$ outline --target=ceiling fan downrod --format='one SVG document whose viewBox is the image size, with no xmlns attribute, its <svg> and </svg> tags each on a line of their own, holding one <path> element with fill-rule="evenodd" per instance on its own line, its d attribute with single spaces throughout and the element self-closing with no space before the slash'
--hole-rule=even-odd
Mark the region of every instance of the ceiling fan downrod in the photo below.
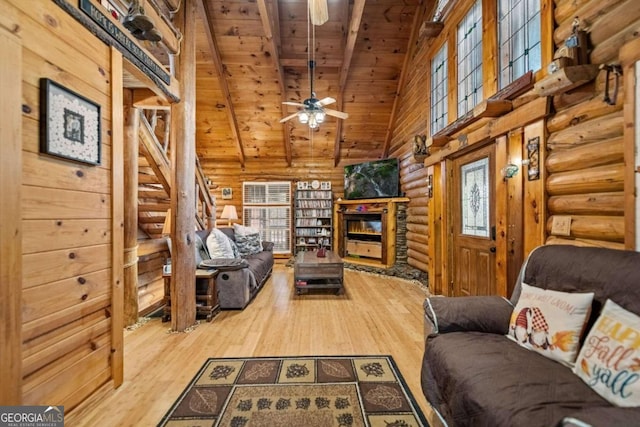
<svg viewBox="0 0 640 427">
<path fill-rule="evenodd" d="M 309 60 L 310 80 L 310 98 L 315 99 L 314 84 L 314 77 L 315 61 L 313 60 Z"/>
</svg>

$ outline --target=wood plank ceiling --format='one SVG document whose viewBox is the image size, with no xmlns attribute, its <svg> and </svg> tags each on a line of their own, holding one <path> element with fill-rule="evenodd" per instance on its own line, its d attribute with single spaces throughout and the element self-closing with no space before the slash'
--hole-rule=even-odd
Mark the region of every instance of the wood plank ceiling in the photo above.
<svg viewBox="0 0 640 427">
<path fill-rule="evenodd" d="M 313 134 L 295 118 L 283 124 L 278 121 L 283 117 L 296 112 L 296 106 L 282 106 L 282 101 L 301 102 L 310 96 L 307 7 L 307 0 L 197 0 L 201 18 L 197 34 L 196 129 L 197 151 L 204 168 L 210 162 L 238 162 L 241 166 L 253 160 L 270 161 L 274 165 L 288 166 L 292 163 L 331 160 L 334 165 L 384 157 L 388 149 L 396 99 L 408 49 L 415 45 L 416 17 L 423 6 L 421 0 L 328 0 L 329 21 L 315 28 L 315 55 L 316 67 L 314 88 L 318 98 L 333 97 L 338 101 L 327 107 L 347 112 L 349 117 L 345 122 L 330 116 Z"/>
</svg>

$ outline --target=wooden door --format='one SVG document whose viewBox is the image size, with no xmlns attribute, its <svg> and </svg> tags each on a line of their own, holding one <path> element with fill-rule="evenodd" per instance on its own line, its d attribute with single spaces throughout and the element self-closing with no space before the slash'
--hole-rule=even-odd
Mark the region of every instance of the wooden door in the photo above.
<svg viewBox="0 0 640 427">
<path fill-rule="evenodd" d="M 496 257 L 495 222 L 495 144 L 490 144 L 453 160 L 451 205 L 452 242 L 453 296 L 480 295 L 488 295 L 495 294 Z"/>
</svg>

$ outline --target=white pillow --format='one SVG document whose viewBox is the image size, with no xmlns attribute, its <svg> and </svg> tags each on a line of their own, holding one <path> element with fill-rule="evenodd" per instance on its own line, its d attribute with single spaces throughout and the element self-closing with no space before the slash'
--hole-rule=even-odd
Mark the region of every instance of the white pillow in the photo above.
<svg viewBox="0 0 640 427">
<path fill-rule="evenodd" d="M 220 230 L 214 227 L 207 238 L 207 247 L 211 258 L 234 258 L 234 255 L 230 239 Z"/>
<path fill-rule="evenodd" d="M 579 341 L 590 313 L 594 293 L 569 293 L 543 289 L 523 283 L 521 294 L 512 314 L 509 328 L 508 337 L 524 347 L 571 367 L 575 361 L 579 346 Z"/>
<path fill-rule="evenodd" d="M 251 227 L 244 226 L 239 224 L 233 224 L 234 231 L 236 235 L 245 236 L 255 234 L 259 234 L 259 230 L 255 228 Z"/>
<path fill-rule="evenodd" d="M 611 403 L 623 407 L 640 407 L 640 316 L 629 312 L 612 301 L 607 300 L 601 313 L 587 336 L 577 359 L 573 371 L 577 375 L 596 392 Z"/>
</svg>

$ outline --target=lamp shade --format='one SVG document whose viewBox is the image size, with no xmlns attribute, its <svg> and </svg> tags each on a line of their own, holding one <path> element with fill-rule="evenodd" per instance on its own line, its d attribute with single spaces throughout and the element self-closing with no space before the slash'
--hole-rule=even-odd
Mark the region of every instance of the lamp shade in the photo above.
<svg viewBox="0 0 640 427">
<path fill-rule="evenodd" d="M 234 220 L 238 219 L 236 208 L 234 205 L 225 205 L 221 214 L 221 219 L 227 219 L 228 221 L 228 225 L 231 225 L 231 221 Z"/>
</svg>

